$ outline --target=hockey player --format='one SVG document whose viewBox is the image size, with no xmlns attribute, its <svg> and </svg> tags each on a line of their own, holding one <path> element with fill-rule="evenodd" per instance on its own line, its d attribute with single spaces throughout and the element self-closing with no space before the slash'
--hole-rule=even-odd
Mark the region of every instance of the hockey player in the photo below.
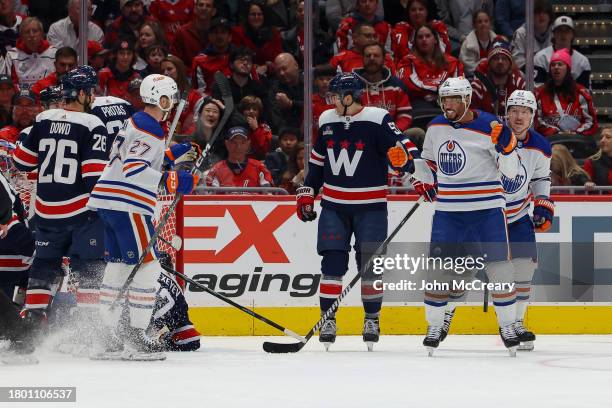
<svg viewBox="0 0 612 408">
<path fill-rule="evenodd" d="M 533 92 L 522 90 L 517 90 L 512 93 L 507 101 L 506 113 L 507 123 L 518 140 L 517 149 L 522 164 L 516 177 L 511 179 L 502 175 L 502 183 L 506 199 L 506 213 L 512 258 L 515 271 L 514 280 L 516 291 L 516 314 L 514 328 L 521 343 L 519 349 L 532 350 L 535 335 L 524 327 L 523 321 L 529 298 L 533 275 L 537 266 L 537 252 L 534 232 L 546 232 L 551 228 L 554 215 L 554 203 L 549 199 L 551 182 L 550 175 L 550 161 L 552 150 L 548 141 L 532 127 L 537 109 L 537 103 Z M 443 336 L 448 332 L 455 307 L 454 303 L 449 303 L 445 314 Z M 533 197 L 534 201 L 533 218 L 530 218 L 528 212 Z"/>
<path fill-rule="evenodd" d="M 437 201 L 432 225 L 430 255 L 443 258 L 450 256 L 456 258 L 470 255 L 485 262 L 488 279 L 492 283 L 514 283 L 514 271 L 509 258 L 508 240 L 504 213 L 505 203 L 502 185 L 502 178 L 514 179 L 517 175 L 520 161 L 516 152 L 516 138 L 508 128 L 500 124 L 495 116 L 485 112 L 469 110 L 472 91 L 469 81 L 462 77 L 448 79 L 440 86 L 438 103 L 444 112 L 430 123 L 426 135 L 422 155 L 429 163 L 436 177 L 430 173 L 426 179 L 416 176 L 421 181 L 428 184 L 438 183 Z M 446 282 L 448 286 L 425 291 L 425 306 L 428 331 L 423 343 L 428 348 L 430 356 L 439 344 L 442 334 L 445 310 L 453 283 L 461 278 L 454 270 L 434 269 L 428 271 L 428 282 Z M 513 356 L 519 343 L 514 327 L 516 315 L 515 290 L 495 289 L 492 293 L 502 340 Z M 389 158 L 394 168 L 404 164 L 405 151 L 398 147 L 390 149 Z"/>
<path fill-rule="evenodd" d="M 79 278 L 77 298 L 97 297 L 96 285 L 104 266 L 101 228 L 99 219 L 94 212 L 88 210 L 86 206 L 91 191 L 107 162 L 108 154 L 106 147 L 107 131 L 98 118 L 86 112 L 93 101 L 93 90 L 97 84 L 96 72 L 89 66 L 81 66 L 63 75 L 62 86 L 65 108 L 48 110 L 39 114 L 29 134 L 14 152 L 15 167 L 23 171 L 38 171 L 35 211 L 36 253 L 29 276 L 25 307 L 21 314 L 27 319 L 32 319 L 39 323 L 43 330 L 47 310 L 52 298 L 52 286 L 61 267 L 63 256 L 70 256 L 72 269 Z"/>
<path fill-rule="evenodd" d="M 178 98 L 178 89 L 175 81 L 166 76 L 154 74 L 145 77 L 139 91 L 146 108 L 132 116 L 126 126 L 116 137 L 111 150 L 110 161 L 93 191 L 88 206 L 97 210 L 105 225 L 105 257 L 107 261 L 100 296 L 100 307 L 105 327 L 106 351 L 93 358 L 104 359 L 165 359 L 162 353 L 154 353 L 161 348 L 159 343 L 146 335 L 145 330 L 149 324 L 155 301 L 156 282 L 161 270 L 154 250 L 147 254 L 127 290 L 127 301 L 130 323 L 124 333 L 116 333 L 122 309 L 109 307 L 118 296 L 123 285 L 143 253 L 154 231 L 152 220 L 154 214 L 158 185 L 162 180 L 170 193 L 190 193 L 199 179 L 187 171 L 170 171 L 161 173 L 165 156 L 170 163 L 192 149 L 190 144 L 178 144 L 167 150 L 164 156 L 165 138 L 160 123 L 166 120 Z M 136 352 L 123 353 L 125 339 L 135 348 Z"/>
<path fill-rule="evenodd" d="M 354 73 L 337 74 L 330 83 L 330 91 L 333 95 L 336 107 L 322 113 L 319 119 L 319 133 L 309 161 L 311 166 L 305 180 L 304 186 L 297 189 L 297 216 L 304 222 L 315 220 L 314 197 L 322 186 L 322 210 L 318 225 L 317 250 L 321 257 L 320 307 L 322 314 L 328 310 L 342 290 L 342 278 L 348 267 L 351 237 L 355 236 L 355 247 L 358 270 L 368 260 L 373 250 L 361 244 L 382 242 L 387 236 L 387 207 L 386 203 L 388 162 L 385 156 L 388 149 L 398 143 L 404 143 L 415 158 L 419 156 L 418 150 L 398 129 L 387 111 L 379 108 L 362 106 L 359 99 L 364 85 Z M 372 345 L 379 340 L 379 318 L 383 293 L 373 287 L 374 275 L 369 271 L 365 271 L 361 281 L 361 290 L 365 316 L 363 328 L 363 339 L 371 351 Z M 319 339 L 327 349 L 336 339 L 336 321 L 333 315 L 321 328 Z"/>
<path fill-rule="evenodd" d="M 95 115 L 105 124 L 109 137 L 108 143 L 109 147 L 112 146 L 115 137 L 119 130 L 123 128 L 125 124 L 134 112 L 131 104 L 123 99 L 112 96 L 101 96 L 96 97 L 91 107 L 91 113 Z"/>
</svg>

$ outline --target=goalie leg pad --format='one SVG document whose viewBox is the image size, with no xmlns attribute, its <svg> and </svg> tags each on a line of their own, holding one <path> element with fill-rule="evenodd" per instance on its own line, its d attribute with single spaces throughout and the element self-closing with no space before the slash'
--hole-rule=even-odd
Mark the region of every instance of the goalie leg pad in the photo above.
<svg viewBox="0 0 612 408">
<path fill-rule="evenodd" d="M 133 280 L 128 289 L 128 305 L 130 313 L 130 318 L 131 326 L 140 329 L 146 329 L 150 322 L 152 315 L 156 297 L 156 283 L 161 271 L 161 267 L 158 261 L 154 261 L 143 264 L 136 273 Z"/>
</svg>

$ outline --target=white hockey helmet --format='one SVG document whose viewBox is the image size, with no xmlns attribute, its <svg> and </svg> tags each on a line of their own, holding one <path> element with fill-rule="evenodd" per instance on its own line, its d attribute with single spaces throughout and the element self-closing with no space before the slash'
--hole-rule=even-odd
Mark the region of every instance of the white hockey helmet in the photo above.
<svg viewBox="0 0 612 408">
<path fill-rule="evenodd" d="M 533 124 L 533 122 L 537 108 L 537 104 L 535 96 L 531 91 L 525 90 L 515 90 L 506 101 L 506 110 L 505 114 L 507 120 L 508 116 L 509 108 L 512 106 L 520 106 L 530 108 L 532 113 L 531 120 L 529 126 L 530 128 Z"/>
<path fill-rule="evenodd" d="M 465 110 L 463 115 L 456 121 L 460 121 L 467 112 L 471 102 L 472 90 L 470 82 L 463 76 L 453 77 L 446 79 L 438 89 L 438 104 L 445 114 L 442 102 L 442 98 L 452 96 L 461 96 L 465 106 Z"/>
<path fill-rule="evenodd" d="M 144 78 L 140 86 L 140 95 L 142 100 L 145 104 L 149 104 L 157 106 L 164 112 L 166 117 L 178 101 L 178 87 L 175 81 L 171 78 L 167 76 L 159 74 L 151 74 Z M 164 96 L 169 97 L 171 104 L 169 108 L 165 109 L 160 106 L 160 99 Z"/>
</svg>

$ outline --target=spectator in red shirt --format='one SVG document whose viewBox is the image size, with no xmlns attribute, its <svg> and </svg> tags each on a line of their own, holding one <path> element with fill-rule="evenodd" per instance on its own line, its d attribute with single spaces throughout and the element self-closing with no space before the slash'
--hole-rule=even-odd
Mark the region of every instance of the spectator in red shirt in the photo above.
<svg viewBox="0 0 612 408">
<path fill-rule="evenodd" d="M 229 61 L 231 34 L 229 22 L 226 18 L 215 18 L 211 23 L 209 31 L 209 46 L 200 54 L 193 59 L 191 71 L 192 73 L 192 86 L 197 89 L 202 93 L 210 93 L 214 79 L 214 72 L 221 71 L 226 77 L 230 75 Z"/>
<path fill-rule="evenodd" d="M 318 65 L 314 71 L 314 83 L 316 90 L 312 97 L 313 116 L 312 129 L 312 145 L 315 144 L 318 133 L 318 124 L 320 115 L 326 110 L 335 108 L 332 96 L 329 92 L 329 83 L 336 74 L 336 70 L 330 65 Z"/>
<path fill-rule="evenodd" d="M 438 34 L 430 25 L 423 25 L 416 32 L 415 45 L 411 52 L 398 64 L 398 75 L 408 88 L 414 112 L 423 109 L 439 109 L 437 104 L 438 88 L 446 78 L 463 75 L 463 64 L 453 56 L 443 53 L 439 46 L 440 39 Z"/>
<path fill-rule="evenodd" d="M 144 70 L 147 65 L 145 51 L 150 47 L 154 45 L 160 45 L 167 49 L 167 41 L 162 27 L 160 23 L 156 21 L 147 21 L 140 27 L 139 32 L 138 41 L 136 44 L 136 49 L 137 59 L 134 65 L 134 69 L 138 71 Z"/>
<path fill-rule="evenodd" d="M 356 11 L 341 21 L 336 34 L 338 51 L 343 51 L 352 48 L 353 44 L 353 30 L 356 24 L 363 22 L 368 22 L 372 24 L 378 37 L 378 41 L 389 51 L 391 51 L 391 25 L 385 21 L 380 17 L 376 15 L 378 4 L 378 0 L 356 0 L 355 7 Z"/>
<path fill-rule="evenodd" d="M 106 58 L 108 54 L 109 50 L 105 49 L 102 44 L 96 41 L 88 41 L 88 64 L 93 67 L 97 72 L 106 66 Z"/>
<path fill-rule="evenodd" d="M 550 64 L 550 77 L 545 84 L 537 88 L 535 93 L 538 103 L 537 130 L 546 137 L 559 133 L 574 133 L 586 136 L 593 136 L 599 128 L 595 108 L 589 91 L 574 80 L 571 71 L 572 58 L 566 48 L 553 52 Z"/>
<path fill-rule="evenodd" d="M 584 170 L 588 173 L 592 181 L 585 184 L 586 187 L 591 188 L 597 186 L 612 186 L 612 127 L 605 127 L 601 134 L 601 138 L 599 142 L 600 149 L 597 153 L 586 160 L 583 165 Z"/>
<path fill-rule="evenodd" d="M 227 159 L 217 162 L 208 173 L 205 180 L 206 186 L 223 187 L 268 187 L 273 185 L 272 177 L 265 165 L 259 161 L 247 158 L 247 154 L 250 148 L 248 132 L 246 128 L 240 126 L 236 126 L 231 128 L 227 131 L 225 143 L 228 153 Z"/>
<path fill-rule="evenodd" d="M 500 117 L 505 116 L 507 98 L 516 90 L 520 90 L 525 89 L 526 84 L 520 71 L 514 63 L 511 53 L 511 47 L 509 43 L 501 39 L 497 39 L 490 50 L 486 62 L 481 63 L 475 73 L 475 78 L 472 82 L 473 91 L 471 101 L 471 109 L 479 109 L 488 112 Z M 484 69 L 484 74 L 480 71 Z"/>
<path fill-rule="evenodd" d="M 145 21 L 153 20 L 153 18 L 144 14 L 144 5 L 142 0 L 120 0 L 120 5 L 121 15 L 116 19 L 107 27 L 105 35 L 105 42 L 109 48 L 113 46 L 117 43 L 119 39 L 128 39 L 135 43 L 138 39 L 139 35 L 139 29 Z"/>
<path fill-rule="evenodd" d="M 31 87 L 32 92 L 38 97 L 41 91 L 47 87 L 60 84 L 61 78 L 64 74 L 77 66 L 77 59 L 78 57 L 76 51 L 70 47 L 62 47 L 56 51 L 54 64 L 55 68 L 55 71 L 37 82 Z"/>
<path fill-rule="evenodd" d="M 258 67 L 258 74 L 265 74 L 276 57 L 278 55 L 283 52 L 280 33 L 275 27 L 271 27 L 266 23 L 264 13 L 265 9 L 264 2 L 260 0 L 253 0 L 249 5 L 247 9 L 246 21 L 242 24 L 234 27 L 232 31 L 232 43 L 238 47 L 246 47 L 252 49 L 255 53 L 254 62 Z"/>
<path fill-rule="evenodd" d="M 40 106 L 37 101 L 35 96 L 31 91 L 24 89 L 13 96 L 12 124 L 11 124 L 0 129 L 0 139 L 6 140 L 14 144 L 18 139 L 20 131 L 27 127 L 32 126 L 37 114 L 41 112 Z"/>
<path fill-rule="evenodd" d="M 272 139 L 272 133 L 270 128 L 261 118 L 263 111 L 263 102 L 259 97 L 255 96 L 247 95 L 240 102 L 238 106 L 238 110 L 245 117 L 250 129 L 249 137 L 251 146 L 251 152 L 248 157 L 259 160 L 263 160 L 270 150 Z"/>
<path fill-rule="evenodd" d="M 362 22 L 354 25 L 352 30 L 353 34 L 353 40 L 351 48 L 340 52 L 332 57 L 330 61 L 331 66 L 343 72 L 354 72 L 355 70 L 363 68 L 363 50 L 366 45 L 377 42 L 377 35 L 373 25 L 368 22 Z M 393 73 L 395 73 L 395 65 L 390 55 L 385 53 L 385 66 Z"/>
<path fill-rule="evenodd" d="M 169 42 L 173 42 L 176 33 L 182 25 L 187 23 L 192 17 L 194 9 L 194 0 L 154 0 L 149 6 L 148 11 L 154 18 L 162 23 L 165 36 Z"/>
<path fill-rule="evenodd" d="M 171 46 L 172 53 L 180 58 L 187 67 L 191 67 L 192 59 L 208 46 L 208 32 L 211 22 L 217 11 L 214 5 L 214 0 L 195 0 L 193 18 L 194 19 L 181 27 L 176 34 Z"/>
<path fill-rule="evenodd" d="M 429 14 L 426 0 L 408 0 L 408 21 L 404 21 L 398 22 L 392 30 L 391 39 L 391 48 L 396 64 L 408 55 L 415 45 L 415 39 L 417 30 L 422 26 L 427 24 L 437 33 L 440 40 L 438 44 L 442 52 L 450 55 L 451 51 L 451 47 L 447 27 L 442 21 L 429 19 Z"/>
<path fill-rule="evenodd" d="M 128 86 L 133 79 L 140 76 L 138 72 L 133 69 L 133 65 L 135 61 L 136 57 L 134 45 L 130 40 L 119 40 L 114 47 L 110 65 L 99 72 L 98 77 L 100 91 L 102 95 L 110 95 L 125 99 L 129 98 Z"/>
<path fill-rule="evenodd" d="M 0 74 L 0 128 L 5 126 L 11 123 L 12 99 L 16 92 L 16 89 L 9 75 Z"/>
</svg>

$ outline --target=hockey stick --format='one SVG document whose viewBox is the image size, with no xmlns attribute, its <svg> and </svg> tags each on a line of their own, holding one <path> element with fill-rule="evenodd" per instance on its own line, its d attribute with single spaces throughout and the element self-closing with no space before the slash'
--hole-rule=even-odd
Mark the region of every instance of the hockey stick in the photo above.
<svg viewBox="0 0 612 408">
<path fill-rule="evenodd" d="M 264 351 L 271 353 L 295 353 L 301 350 L 317 331 L 322 327 L 325 322 L 338 308 L 342 300 L 361 278 L 364 273 L 371 265 L 375 257 L 382 252 L 416 211 L 424 200 L 421 196 L 388 237 L 383 241 L 361 269 L 355 276 L 330 307 L 323 315 L 317 323 L 311 329 L 301 342 L 288 344 L 282 343 L 264 342 L 263 347 Z"/>
<path fill-rule="evenodd" d="M 292 331 L 278 324 L 255 312 L 210 289 L 206 286 L 196 281 L 181 273 L 162 264 L 162 268 L 166 271 L 203 290 L 209 294 L 224 302 L 229 304 L 234 307 L 267 324 L 284 333 L 284 334 L 294 338 L 302 342 L 306 341 L 303 337 Z"/>
<path fill-rule="evenodd" d="M 233 112 L 234 105 L 230 86 L 226 77 L 220 71 L 216 71 L 214 78 L 220 88 L 225 106 L 224 112 L 205 149 L 195 162 L 195 166 L 191 170 L 193 174 L 197 172 L 202 173 L 208 164 L 207 157 L 212 145 L 216 140 Z M 132 270 L 110 307 L 110 311 L 114 309 L 124 295 L 133 280 L 135 275 L 142 265 L 146 256 L 157 242 L 158 237 L 170 218 L 179 202 L 183 198 L 183 193 L 177 193 L 175 197 L 156 227 L 154 233 L 146 247 L 144 249 L 137 263 Z"/>
<path fill-rule="evenodd" d="M 168 137 L 166 141 L 166 148 L 169 147 L 172 140 L 181 115 L 182 115 L 185 105 L 186 105 L 187 93 L 185 90 L 182 95 L 174 117 L 169 130 Z"/>
</svg>

